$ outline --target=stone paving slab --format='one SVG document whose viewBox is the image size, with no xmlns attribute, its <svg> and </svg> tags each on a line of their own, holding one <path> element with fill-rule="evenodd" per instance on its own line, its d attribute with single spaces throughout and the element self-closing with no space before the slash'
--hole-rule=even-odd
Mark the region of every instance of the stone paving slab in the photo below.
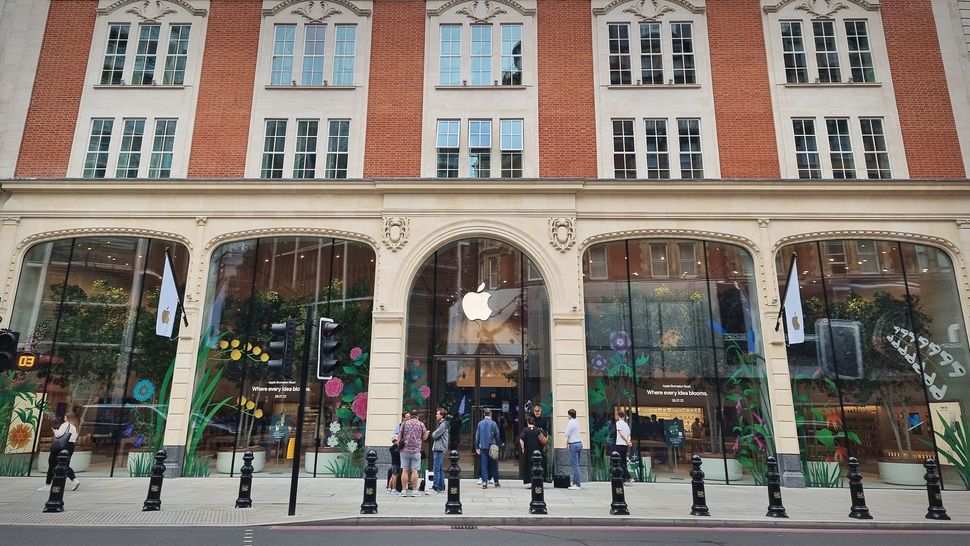
<svg viewBox="0 0 970 546">
<path fill-rule="evenodd" d="M 712 518 L 690 517 L 691 489 L 688 484 L 636 484 L 625 489 L 631 516 L 610 516 L 611 491 L 608 483 L 588 483 L 579 491 L 546 488 L 547 516 L 528 515 L 531 491 L 512 481 L 502 487 L 483 490 L 472 480 L 462 481 L 463 515 L 445 516 L 446 494 L 437 494 L 408 498 L 387 495 L 381 486 L 378 493 L 379 515 L 361 517 L 362 480 L 322 478 L 301 479 L 296 516 L 288 516 L 289 478 L 256 478 L 253 482 L 253 509 L 233 509 L 238 490 L 238 480 L 226 478 L 170 479 L 163 483 L 161 512 L 141 512 L 148 486 L 148 478 L 82 478 L 81 489 L 65 493 L 65 512 L 57 514 L 41 513 L 49 494 L 34 491 L 43 481 L 35 478 L 0 478 L 0 525 L 201 526 L 232 526 L 284 524 L 355 525 L 640 525 L 747 526 L 883 528 L 911 529 L 916 528 L 970 529 L 970 491 L 944 491 L 944 502 L 952 522 L 926 521 L 927 497 L 923 490 L 866 489 L 867 501 L 875 520 L 859 521 L 848 518 L 850 501 L 848 489 L 783 489 L 783 500 L 791 519 L 783 520 L 767 519 L 767 493 L 765 487 L 708 485 L 707 498 Z"/>
</svg>

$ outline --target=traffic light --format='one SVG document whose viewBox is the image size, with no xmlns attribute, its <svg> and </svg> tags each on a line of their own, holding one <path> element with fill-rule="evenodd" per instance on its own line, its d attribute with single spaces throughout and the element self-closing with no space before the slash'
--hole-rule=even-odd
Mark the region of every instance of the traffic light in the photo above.
<svg viewBox="0 0 970 546">
<path fill-rule="evenodd" d="M 282 370 L 287 377 L 292 367 L 295 350 L 296 326 L 298 322 L 291 320 L 284 323 L 274 323 L 271 327 L 271 333 L 273 337 L 269 344 L 269 352 L 270 360 L 267 361 L 267 366 L 271 369 Z"/>
<path fill-rule="evenodd" d="M 340 342 L 334 338 L 340 330 L 342 326 L 329 318 L 321 318 L 319 323 L 318 342 L 318 366 L 317 375 L 318 379 L 325 380 L 331 378 L 339 363 L 335 353 L 340 347 Z"/>
<path fill-rule="evenodd" d="M 4 371 L 17 369 L 17 362 L 18 356 L 17 347 L 19 339 L 19 332 L 12 331 L 8 329 L 2 329 L 0 332 L 0 371 Z"/>
</svg>

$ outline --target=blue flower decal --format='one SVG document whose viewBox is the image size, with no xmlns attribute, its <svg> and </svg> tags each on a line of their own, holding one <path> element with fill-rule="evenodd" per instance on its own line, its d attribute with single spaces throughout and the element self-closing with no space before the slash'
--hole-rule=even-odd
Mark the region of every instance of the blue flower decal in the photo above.
<svg viewBox="0 0 970 546">
<path fill-rule="evenodd" d="M 137 435 L 139 436 L 135 437 L 132 443 L 135 448 L 140 448 L 145 443 L 145 439 L 144 435 Z"/>
<path fill-rule="evenodd" d="M 610 345 L 613 350 L 620 353 L 624 353 L 631 347 L 631 340 L 628 334 L 624 331 L 618 331 L 611 334 L 610 339 Z"/>
<path fill-rule="evenodd" d="M 152 381 L 144 379 L 137 382 L 133 388 L 132 393 L 135 399 L 143 403 L 151 399 L 155 392 L 155 387 Z"/>
<path fill-rule="evenodd" d="M 591 362 L 591 366 L 594 371 L 601 372 L 607 369 L 608 363 L 605 357 L 598 353 L 593 356 Z"/>
<path fill-rule="evenodd" d="M 129 424 L 124 430 L 123 434 L 125 438 L 130 437 L 131 437 L 134 431 L 134 426 L 133 424 Z"/>
</svg>

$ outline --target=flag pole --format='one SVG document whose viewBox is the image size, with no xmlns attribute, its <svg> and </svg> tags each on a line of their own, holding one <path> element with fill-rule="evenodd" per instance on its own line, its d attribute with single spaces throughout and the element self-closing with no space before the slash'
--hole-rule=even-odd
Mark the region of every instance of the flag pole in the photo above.
<svg viewBox="0 0 970 546">
<path fill-rule="evenodd" d="M 782 293 L 782 299 L 781 306 L 778 313 L 776 321 L 775 330 L 777 332 L 781 324 L 782 318 L 784 314 L 786 306 L 786 299 L 791 279 L 791 270 L 794 266 L 797 257 L 797 253 L 793 251 L 786 276 L 786 281 L 784 290 Z"/>
<path fill-rule="evenodd" d="M 177 311 L 180 312 L 185 327 L 189 326 L 186 315 L 185 309 L 182 303 L 185 288 L 184 285 L 180 288 L 176 280 Z M 171 256 L 170 248 L 166 247 L 164 251 L 166 259 L 171 267 L 173 276 L 173 280 L 175 279 L 174 262 Z"/>
</svg>

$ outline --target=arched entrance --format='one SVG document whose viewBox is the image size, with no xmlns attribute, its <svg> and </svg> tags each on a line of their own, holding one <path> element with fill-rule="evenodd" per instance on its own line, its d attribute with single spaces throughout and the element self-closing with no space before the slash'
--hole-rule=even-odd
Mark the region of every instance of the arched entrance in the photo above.
<svg viewBox="0 0 970 546">
<path fill-rule="evenodd" d="M 433 429 L 435 408 L 447 410 L 451 420 L 449 449 L 457 449 L 462 455 L 462 467 L 468 477 L 478 470 L 474 456 L 474 432 L 486 409 L 500 426 L 502 445 L 499 463 L 500 477 L 517 478 L 519 471 L 518 435 L 525 422 L 526 413 L 538 405 L 543 408 L 543 424 L 547 430 L 552 404 L 549 368 L 549 302 L 544 280 L 535 264 L 519 249 L 498 240 L 482 238 L 469 238 L 453 242 L 437 250 L 425 262 L 416 276 L 409 298 L 403 410 L 418 410 L 420 418 Z"/>
</svg>

